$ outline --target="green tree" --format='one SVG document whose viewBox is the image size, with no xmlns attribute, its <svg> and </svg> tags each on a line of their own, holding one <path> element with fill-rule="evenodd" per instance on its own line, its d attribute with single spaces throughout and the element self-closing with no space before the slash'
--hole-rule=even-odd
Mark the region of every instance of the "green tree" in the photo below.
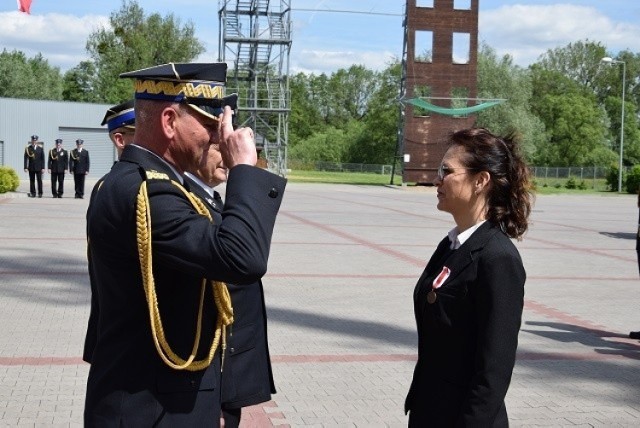
<svg viewBox="0 0 640 428">
<path fill-rule="evenodd" d="M 539 63 L 532 65 L 529 69 L 531 73 L 533 85 L 531 104 L 532 111 L 543 121 L 546 131 L 547 141 L 537 148 L 536 163 L 540 165 L 565 166 L 577 166 L 606 165 L 614 154 L 608 125 L 610 121 L 598 100 L 597 92 L 605 80 L 602 76 L 597 74 L 600 61 L 604 54 L 599 45 L 577 45 L 548 52 Z M 591 66 L 578 66 L 580 60 L 590 61 Z M 568 64 L 560 63 L 563 58 Z"/>
<path fill-rule="evenodd" d="M 545 165 L 566 166 L 581 166 L 592 165 L 593 160 L 591 154 L 598 148 L 605 144 L 605 138 L 606 128 L 604 124 L 605 120 L 602 110 L 597 107 L 594 95 L 588 96 L 576 92 L 565 94 L 546 94 L 537 104 L 537 113 L 546 125 L 548 139 L 547 146 L 542 148 L 540 161 Z"/>
<path fill-rule="evenodd" d="M 640 132 L 637 113 L 638 109 L 634 102 L 630 100 L 625 100 L 624 111 L 624 130 L 623 163 L 628 166 L 640 163 Z M 610 140 L 615 142 L 611 147 L 619 154 L 620 144 L 620 134 L 622 115 L 622 103 L 621 96 L 615 96 L 613 95 L 606 98 L 604 102 L 605 109 L 608 113 L 611 125 L 608 129 L 607 134 Z"/>
<path fill-rule="evenodd" d="M 292 159 L 305 160 L 317 160 L 343 162 L 360 162 L 364 159 L 370 162 L 374 158 L 380 158 L 380 154 L 367 148 L 380 142 L 372 137 L 365 129 L 371 106 L 377 104 L 371 102 L 383 84 L 383 80 L 376 72 L 355 65 L 346 70 L 342 68 L 329 76 L 323 73 L 319 75 L 299 73 L 290 80 L 291 100 L 289 155 Z M 382 156 L 393 156 L 393 147 Z M 395 125 L 390 138 L 396 135 L 397 125 Z M 317 148 L 311 146 L 317 143 L 322 146 Z M 369 155 L 375 153 L 374 157 Z"/>
<path fill-rule="evenodd" d="M 370 97 L 373 92 L 377 89 L 378 81 L 376 73 L 360 65 L 353 65 L 347 70 L 341 69 L 331 75 L 328 84 L 331 101 L 329 105 L 329 109 L 328 122 L 334 126 L 341 127 L 353 119 L 358 120 L 362 119 L 366 114 Z"/>
<path fill-rule="evenodd" d="M 329 119 L 332 106 L 332 96 L 329 89 L 329 77 L 323 73 L 317 76 L 313 74 L 309 75 L 308 94 L 308 98 L 317 108 L 320 114 L 318 118 L 322 120 L 325 125 L 329 124 Z"/>
<path fill-rule="evenodd" d="M 341 69 L 329 76 L 299 73 L 290 80 L 291 95 L 291 103 L 289 153 L 290 158 L 303 161 L 327 161 L 357 163 L 392 163 L 398 130 L 400 65 L 397 61 L 380 73 L 369 70 L 362 66 L 352 66 L 347 70 Z"/>
<path fill-rule="evenodd" d="M 32 58 L 27 58 L 23 52 L 15 50 L 11 52 L 4 49 L 0 55 L 0 97 L 16 98 L 50 100 L 62 100 L 63 79 L 58 68 L 50 66 L 47 60 L 43 58 L 41 54 L 38 54 Z"/>
<path fill-rule="evenodd" d="M 289 142 L 290 146 L 295 146 L 295 144 L 309 137 L 315 132 L 321 130 L 320 110 L 310 95 L 311 91 L 311 81 L 313 80 L 303 73 L 299 73 L 291 77 L 290 82 L 291 102 L 291 111 L 289 117 Z"/>
<path fill-rule="evenodd" d="M 364 126 L 361 133 L 355 141 L 351 144 L 348 155 L 349 162 L 356 163 L 383 164 L 393 164 L 395 157 L 395 149 L 397 141 L 399 128 L 399 93 L 401 73 L 401 66 L 399 61 L 391 64 L 383 71 L 377 75 L 377 89 L 369 98 L 366 107 L 366 114 L 362 120 Z"/>
<path fill-rule="evenodd" d="M 345 132 L 345 130 L 336 128 L 332 126 L 328 126 L 323 131 L 314 133 L 310 137 L 299 142 L 290 148 L 289 155 L 291 159 L 308 162 L 315 162 L 319 161 L 330 162 L 343 162 L 349 149 L 350 141 L 359 134 L 360 129 L 355 129 L 350 132 Z"/>
<path fill-rule="evenodd" d="M 618 58 L 625 61 L 627 75 L 626 88 L 626 92 L 628 99 L 632 100 L 636 106 L 640 106 L 640 53 L 632 53 L 628 51 L 623 51 L 618 56 Z"/>
<path fill-rule="evenodd" d="M 623 163 L 628 166 L 640 163 L 640 133 L 638 115 L 638 107 L 640 91 L 638 90 L 640 83 L 640 56 L 627 51 L 622 51 L 613 59 L 624 62 L 624 68 L 618 63 L 607 66 L 603 64 L 601 72 L 604 84 L 599 93 L 599 98 L 608 115 L 610 124 L 608 135 L 609 139 L 615 142 L 613 147 L 618 154 L 620 146 L 620 134 L 622 114 L 622 104 L 623 80 L 625 85 L 624 122 L 624 144 Z"/>
<path fill-rule="evenodd" d="M 620 147 L 621 109 L 622 84 L 624 80 L 626 94 L 625 98 L 624 153 L 623 164 L 632 165 L 640 161 L 640 132 L 638 128 L 638 106 L 640 102 L 640 56 L 627 51 L 620 52 L 615 59 L 624 62 L 627 72 L 626 79 L 622 78 L 623 67 L 618 64 L 607 66 L 600 61 L 609 55 L 601 43 L 587 41 L 574 42 L 566 46 L 547 51 L 533 68 L 535 77 L 534 101 L 546 94 L 556 94 L 577 93 L 590 98 L 595 93 L 595 103 L 602 107 L 606 113 L 605 128 L 605 146 L 618 156 Z M 610 157 L 605 150 L 595 150 L 589 156 L 593 161 L 602 165 Z"/>
<path fill-rule="evenodd" d="M 506 102 L 479 112 L 477 116 L 476 125 L 484 127 L 497 134 L 504 135 L 514 132 L 520 135 L 522 140 L 524 153 L 530 161 L 535 159 L 537 148 L 543 145 L 546 141 L 543 122 L 531 111 L 530 103 L 533 90 L 530 72 L 514 64 L 511 56 L 505 55 L 501 58 L 497 57 L 496 51 L 486 44 L 482 44 L 478 54 L 478 94 L 479 98 L 496 99 L 506 99 Z"/>
<path fill-rule="evenodd" d="M 604 46 L 598 42 L 592 42 L 586 40 L 569 43 L 566 47 L 561 47 L 550 50 L 543 54 L 537 63 L 541 67 L 546 70 L 552 71 L 556 71 L 575 82 L 584 89 L 598 87 L 598 77 L 600 70 L 600 60 L 606 55 L 606 50 Z"/>
<path fill-rule="evenodd" d="M 132 83 L 127 79 L 119 79 L 120 73 L 170 62 L 190 62 L 204 51 L 204 46 L 195 36 L 194 25 L 190 22 L 182 26 L 180 19 L 170 13 L 163 18 L 158 13 L 147 16 L 135 0 L 123 0 L 121 9 L 112 13 L 110 17 L 111 29 L 100 29 L 89 35 L 86 47 L 95 65 L 96 73 L 94 80 L 89 86 L 95 90 L 99 99 L 112 104 L 132 97 Z"/>
<path fill-rule="evenodd" d="M 67 71 L 64 75 L 64 87 L 63 94 L 64 100 L 82 102 L 100 102 L 100 99 L 93 86 L 94 82 L 94 76 L 96 72 L 94 63 L 90 61 L 83 61 L 75 67 Z"/>
</svg>

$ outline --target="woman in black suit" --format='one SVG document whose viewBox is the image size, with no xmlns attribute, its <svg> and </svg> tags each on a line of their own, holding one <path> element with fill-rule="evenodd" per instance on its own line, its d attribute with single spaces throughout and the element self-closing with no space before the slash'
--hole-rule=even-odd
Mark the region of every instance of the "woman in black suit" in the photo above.
<svg viewBox="0 0 640 428">
<path fill-rule="evenodd" d="M 526 275 L 520 255 L 510 238 L 520 239 L 527 229 L 532 202 L 528 169 L 518 151 L 513 137 L 500 138 L 481 128 L 472 128 L 453 133 L 438 172 L 437 185 L 438 209 L 451 213 L 457 226 L 440 242 L 414 289 L 414 306 L 419 340 L 418 359 L 405 405 L 410 427 L 452 427 L 456 426 L 507 427 L 508 419 L 504 401 L 515 362 L 518 335 L 523 307 L 524 286 Z"/>
</svg>

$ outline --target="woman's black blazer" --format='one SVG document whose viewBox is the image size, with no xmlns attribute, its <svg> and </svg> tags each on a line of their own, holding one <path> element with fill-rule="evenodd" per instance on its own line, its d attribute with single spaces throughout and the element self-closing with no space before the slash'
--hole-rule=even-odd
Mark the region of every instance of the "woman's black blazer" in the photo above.
<svg viewBox="0 0 640 428">
<path fill-rule="evenodd" d="M 405 404 L 405 411 L 414 412 L 411 416 L 416 425 L 437 426 L 509 426 L 504 401 L 515 362 L 518 334 L 521 322 L 526 274 L 518 251 L 510 239 L 496 226 L 486 220 L 458 250 L 450 250 L 448 237 L 441 241 L 416 285 L 414 293 L 414 307 L 419 340 L 418 359 L 410 389 Z M 452 271 L 438 290 L 435 302 L 431 304 L 427 301 L 427 294 L 432 288 L 432 283 L 442 270 L 445 265 Z"/>
</svg>

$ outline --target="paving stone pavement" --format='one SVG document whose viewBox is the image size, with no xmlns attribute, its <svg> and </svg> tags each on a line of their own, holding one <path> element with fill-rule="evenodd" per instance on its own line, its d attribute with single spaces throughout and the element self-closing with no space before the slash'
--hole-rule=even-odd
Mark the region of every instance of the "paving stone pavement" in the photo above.
<svg viewBox="0 0 640 428">
<path fill-rule="evenodd" d="M 433 188 L 365 186 L 289 183 L 273 238 L 269 270 L 264 280 L 269 321 L 269 334 L 277 391 L 271 402 L 245 409 L 242 427 L 404 427 L 407 421 L 402 409 L 416 356 L 416 337 L 411 299 L 413 287 L 432 251 L 453 224 L 449 214 L 438 212 Z M 530 232 L 518 243 L 528 275 L 518 358 L 507 400 L 511 427 L 640 427 L 640 342 L 626 338 L 629 330 L 640 330 L 640 283 L 635 246 L 637 208 L 635 195 L 598 194 L 537 196 Z M 81 426 L 87 365 L 80 359 L 89 308 L 89 287 L 86 263 L 85 218 L 87 199 L 26 198 L 27 183 L 22 183 L 17 193 L 0 195 L 0 426 Z"/>
</svg>

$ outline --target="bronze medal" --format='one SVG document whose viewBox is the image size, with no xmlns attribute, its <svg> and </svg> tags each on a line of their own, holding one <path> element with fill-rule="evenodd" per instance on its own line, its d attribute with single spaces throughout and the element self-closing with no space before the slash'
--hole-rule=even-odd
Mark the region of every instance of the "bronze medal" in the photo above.
<svg viewBox="0 0 640 428">
<path fill-rule="evenodd" d="M 434 304 L 437 299 L 437 295 L 435 291 L 433 290 L 432 290 L 428 292 L 427 297 L 427 302 L 430 304 Z"/>
</svg>

